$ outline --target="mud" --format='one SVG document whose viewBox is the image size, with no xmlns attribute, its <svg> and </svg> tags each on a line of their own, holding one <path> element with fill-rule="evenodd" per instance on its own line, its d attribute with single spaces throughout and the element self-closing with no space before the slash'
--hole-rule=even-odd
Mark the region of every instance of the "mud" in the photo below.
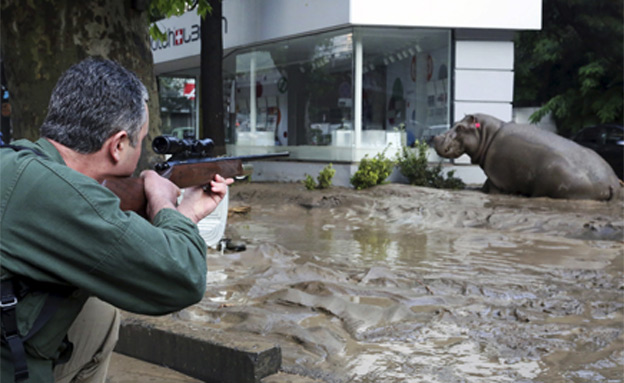
<svg viewBox="0 0 624 383">
<path fill-rule="evenodd" d="M 572 201 L 485 195 L 477 191 L 447 191 L 392 184 L 361 191 L 338 187 L 321 191 L 308 191 L 300 184 L 237 184 L 231 188 L 230 206 L 232 213 L 225 235 L 247 244 L 246 252 L 209 251 L 208 290 L 202 302 L 168 318 L 180 325 L 192 323 L 219 332 L 262 337 L 282 346 L 283 370 L 330 382 L 621 382 L 624 377 L 624 203 L 616 202 Z"/>
</svg>

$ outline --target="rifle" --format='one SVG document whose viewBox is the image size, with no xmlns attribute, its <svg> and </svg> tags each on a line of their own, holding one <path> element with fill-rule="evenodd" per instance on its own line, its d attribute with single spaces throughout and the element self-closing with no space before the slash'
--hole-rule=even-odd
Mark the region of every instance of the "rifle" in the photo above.
<svg viewBox="0 0 624 383">
<path fill-rule="evenodd" d="M 216 174 L 229 178 L 246 176 L 250 173 L 243 169 L 242 161 L 249 161 L 289 156 L 288 152 L 230 157 L 215 157 L 213 153 L 214 143 L 210 138 L 200 140 L 187 138 L 181 139 L 171 136 L 157 136 L 152 143 L 152 148 L 157 154 L 172 155 L 167 161 L 156 164 L 154 170 L 162 176 L 168 179 L 181 188 L 185 188 L 193 186 L 204 186 L 209 184 Z M 144 191 L 143 179 L 136 177 L 107 178 L 102 184 L 110 190 L 120 198 L 120 208 L 125 211 L 133 211 L 146 218 L 147 200 Z"/>
</svg>

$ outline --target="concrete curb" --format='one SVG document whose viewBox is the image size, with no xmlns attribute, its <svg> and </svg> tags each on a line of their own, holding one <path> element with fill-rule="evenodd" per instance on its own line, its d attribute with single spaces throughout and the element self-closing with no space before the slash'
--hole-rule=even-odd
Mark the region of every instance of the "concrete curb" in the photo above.
<svg viewBox="0 0 624 383">
<path fill-rule="evenodd" d="M 115 350 L 116 352 L 152 363 L 165 366 L 197 379 L 207 382 L 259 383 L 261 379 L 278 372 L 281 365 L 281 347 L 256 339 L 237 339 L 230 334 L 226 336 L 212 331 L 206 331 L 200 328 L 193 328 L 184 324 L 175 328 L 159 323 L 157 318 L 143 317 L 129 317 L 122 321 L 119 340 Z"/>
</svg>

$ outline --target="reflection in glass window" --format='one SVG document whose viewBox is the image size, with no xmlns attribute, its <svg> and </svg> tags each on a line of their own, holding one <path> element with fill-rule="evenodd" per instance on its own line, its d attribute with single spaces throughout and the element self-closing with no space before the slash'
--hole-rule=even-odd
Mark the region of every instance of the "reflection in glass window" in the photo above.
<svg viewBox="0 0 624 383">
<path fill-rule="evenodd" d="M 197 114 L 195 86 L 196 85 L 195 78 L 187 77 L 174 77 L 160 76 L 158 79 L 162 126 L 161 129 L 162 133 L 176 136 L 180 138 L 187 136 L 196 137 L 197 127 Z"/>
<path fill-rule="evenodd" d="M 362 37 L 363 57 L 362 121 L 364 141 L 367 136 L 366 130 L 405 131 L 408 145 L 412 145 L 415 140 L 427 139 L 449 128 L 449 102 L 450 32 L 446 30 L 430 30 L 387 28 L 357 28 Z"/>
<path fill-rule="evenodd" d="M 344 30 L 299 38 L 261 46 L 252 50 L 235 52 L 224 59 L 224 81 L 229 117 L 228 140 L 239 145 L 331 145 L 333 132 L 340 129 L 353 129 L 352 74 L 352 32 Z"/>
<path fill-rule="evenodd" d="M 224 58 L 224 90 L 227 114 L 227 139 L 230 144 L 257 146 L 277 145 L 326 147 L 339 149 L 364 148 L 385 148 L 389 143 L 412 144 L 418 139 L 424 140 L 449 128 L 450 31 L 407 28 L 389 28 L 355 27 L 290 39 L 235 51 Z M 355 115 L 355 89 L 354 73 L 361 73 L 361 115 Z M 361 67 L 355 68 L 357 58 L 362 57 Z"/>
</svg>

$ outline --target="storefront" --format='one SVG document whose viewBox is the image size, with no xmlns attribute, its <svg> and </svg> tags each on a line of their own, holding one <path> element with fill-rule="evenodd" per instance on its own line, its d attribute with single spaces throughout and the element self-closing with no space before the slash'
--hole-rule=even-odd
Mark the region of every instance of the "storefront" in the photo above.
<svg viewBox="0 0 624 383">
<path fill-rule="evenodd" d="M 359 161 L 364 155 L 389 150 L 391 155 L 403 145 L 411 145 L 417 140 L 425 140 L 448 129 L 453 121 L 470 112 L 485 112 L 509 120 L 512 114 L 513 74 L 513 30 L 538 29 L 541 25 L 541 0 L 522 2 L 507 0 L 477 0 L 469 5 L 459 0 L 447 0 L 434 6 L 396 0 L 388 0 L 383 6 L 370 0 L 320 0 L 313 2 L 298 0 L 280 1 L 225 0 L 223 4 L 224 22 L 224 45 L 223 78 L 226 137 L 229 152 L 236 154 L 287 148 L 295 160 L 351 163 Z M 164 132 L 175 134 L 197 127 L 196 99 L 189 96 L 189 89 L 199 82 L 199 20 L 196 14 L 188 13 L 181 17 L 164 20 L 161 25 L 171 38 L 164 42 L 152 42 L 156 68 L 159 78 Z"/>
<path fill-rule="evenodd" d="M 230 118 L 228 128 L 229 143 L 240 146 L 259 145 L 307 146 L 316 149 L 306 151 L 305 159 L 349 161 L 356 160 L 355 148 L 382 150 L 390 144 L 397 148 L 403 144 L 412 145 L 416 139 L 424 139 L 434 131 L 449 128 L 449 71 L 451 34 L 449 30 L 437 30 L 361 27 L 350 27 L 237 50 L 224 58 L 224 93 L 228 101 Z"/>
</svg>

